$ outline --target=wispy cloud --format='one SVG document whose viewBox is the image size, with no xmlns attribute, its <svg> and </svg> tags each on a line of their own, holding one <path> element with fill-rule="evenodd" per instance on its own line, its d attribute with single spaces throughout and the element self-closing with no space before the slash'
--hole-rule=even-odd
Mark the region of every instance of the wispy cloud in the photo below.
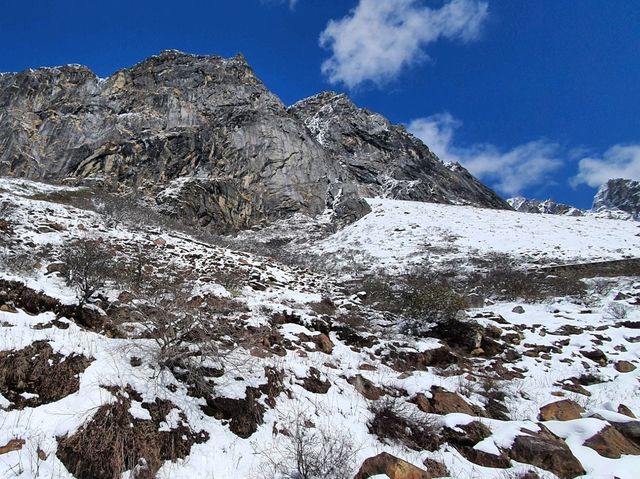
<svg viewBox="0 0 640 479">
<path fill-rule="evenodd" d="M 428 58 L 427 46 L 440 39 L 456 40 L 465 42 L 477 39 L 488 15 L 488 2 L 477 0 L 448 0 L 439 8 L 426 8 L 421 0 L 360 0 L 357 6 L 343 18 L 330 21 L 320 36 L 320 45 L 331 50 L 331 57 L 322 63 L 322 70 L 331 82 L 344 84 L 351 89 L 369 81 L 381 85 L 395 78 L 406 68 Z"/>
<path fill-rule="evenodd" d="M 498 190 L 508 195 L 520 194 L 523 190 L 546 182 L 562 165 L 562 148 L 556 143 L 544 139 L 528 142 L 510 149 L 500 149 L 494 145 L 485 143 L 462 147 L 454 143 L 455 130 L 461 126 L 461 122 L 448 113 L 444 113 L 414 120 L 408 124 L 408 130 L 423 141 L 441 160 L 460 163 L 476 176 L 488 182 Z"/>
<path fill-rule="evenodd" d="M 299 0 L 260 0 L 260 3 L 264 5 L 288 5 L 288 6 L 290 10 L 294 10 Z"/>
<path fill-rule="evenodd" d="M 610 148 L 600 156 L 586 156 L 581 159 L 578 164 L 579 173 L 570 181 L 574 186 L 583 183 L 593 187 L 597 187 L 614 178 L 622 178 L 636 180 L 640 180 L 640 144 L 632 144 L 628 145 L 616 145 Z"/>
</svg>

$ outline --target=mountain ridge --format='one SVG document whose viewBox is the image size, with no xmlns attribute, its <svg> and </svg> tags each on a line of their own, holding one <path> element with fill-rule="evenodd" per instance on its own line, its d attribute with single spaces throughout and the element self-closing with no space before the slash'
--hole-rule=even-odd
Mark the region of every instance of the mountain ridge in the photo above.
<svg viewBox="0 0 640 479">
<path fill-rule="evenodd" d="M 382 117 L 358 108 L 342 93 L 340 114 L 329 119 L 333 132 L 356 142 L 347 146 L 337 137 L 327 149 L 304 122 L 309 98 L 288 108 L 257 77 L 242 54 L 226 59 L 218 56 L 192 55 L 170 49 L 102 79 L 85 66 L 71 65 L 4 74 L 0 81 L 0 175 L 78 183 L 91 182 L 109 190 L 125 193 L 140 192 L 167 214 L 219 229 L 240 229 L 298 212 L 314 216 L 331 207 L 339 225 L 353 221 L 368 211 L 363 195 L 387 195 L 393 198 L 468 204 L 509 210 L 508 204 L 466 172 L 449 171 L 421 142 Z M 374 129 L 373 117 L 388 130 Z M 355 113 L 355 125 L 345 114 Z"/>
</svg>

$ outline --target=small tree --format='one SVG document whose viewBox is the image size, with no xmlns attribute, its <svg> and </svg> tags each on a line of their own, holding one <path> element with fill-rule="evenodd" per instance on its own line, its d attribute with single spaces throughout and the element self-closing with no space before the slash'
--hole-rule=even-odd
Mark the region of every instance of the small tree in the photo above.
<svg viewBox="0 0 640 479">
<path fill-rule="evenodd" d="M 147 304 L 141 307 L 144 317 L 141 323 L 147 335 L 155 343 L 152 351 L 153 361 L 162 370 L 169 370 L 178 378 L 193 388 L 195 393 L 205 396 L 213 393 L 213 377 L 219 375 L 225 367 L 234 366 L 231 353 L 235 345 L 228 341 L 227 331 L 215 312 L 202 297 L 193 297 L 192 284 L 177 272 L 167 277 L 154 280 L 147 284 L 146 294 Z"/>
<path fill-rule="evenodd" d="M 105 285 L 106 281 L 113 275 L 113 266 L 111 260 L 111 254 L 102 241 L 86 239 L 71 241 L 64 246 L 60 258 L 64 265 L 63 274 L 67 284 L 75 290 L 78 301 L 78 306 L 81 307 L 88 302 L 92 295 Z"/>
<path fill-rule="evenodd" d="M 258 451 L 264 458 L 264 468 L 260 477 L 267 479 L 344 479 L 353 477 L 356 456 L 358 449 L 348 432 L 334 429 L 318 428 L 313 427 L 311 422 L 304 414 L 296 415 L 295 419 L 285 424 L 286 438 L 278 442 L 273 450 Z"/>
</svg>

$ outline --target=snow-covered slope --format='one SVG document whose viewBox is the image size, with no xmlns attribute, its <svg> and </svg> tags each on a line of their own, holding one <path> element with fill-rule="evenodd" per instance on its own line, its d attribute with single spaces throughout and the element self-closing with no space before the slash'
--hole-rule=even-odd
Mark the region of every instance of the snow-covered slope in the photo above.
<svg viewBox="0 0 640 479">
<path fill-rule="evenodd" d="M 523 264 L 580 262 L 640 256 L 640 227 L 639 223 L 588 217 L 569 217 L 553 215 L 536 215 L 507 211 L 493 211 L 479 208 L 379 199 L 368 199 L 373 211 L 358 221 L 319 243 L 315 248 L 318 252 L 342 255 L 370 268 L 379 268 L 390 272 L 402 270 L 412 265 L 426 263 L 435 265 L 451 259 L 465 264 L 469 259 L 483 257 L 490 253 L 504 253 L 520 258 Z"/>
<path fill-rule="evenodd" d="M 81 460 L 109 466 L 124 446 L 116 441 L 96 456 L 93 443 L 72 442 L 88 426 L 105 436 L 143 431 L 147 447 L 164 434 L 181 446 L 160 458 L 144 454 L 145 448 L 136 443 L 126 452 L 137 466 L 115 477 L 146 479 L 143 465 L 159 461 L 158 478 L 267 478 L 274 463 L 293 467 L 291 436 L 302 427 L 306 455 L 335 460 L 316 439 L 328 431 L 331 444 L 353 447 L 344 465 L 350 472 L 341 477 L 352 477 L 366 459 L 385 451 L 425 471 L 437 461 L 447 468 L 447 477 L 505 479 L 533 470 L 540 478 L 573 477 L 584 469 L 587 478 L 635 479 L 640 459 L 631 445 L 622 457 L 606 457 L 584 443 L 613 426 L 623 431 L 640 425 L 625 413 L 640 413 L 639 374 L 640 283 L 637 278 L 619 278 L 604 284 L 593 282 L 589 297 L 556 299 L 537 304 L 502 303 L 467 311 L 468 319 L 458 319 L 482 337 L 483 347 L 468 351 L 453 340 L 404 335 L 394 315 L 381 314 L 345 292 L 334 279 L 207 243 L 163 226 L 114 223 L 96 212 L 67 205 L 71 198 L 87 200 L 90 191 L 0 179 L 0 205 L 14 205 L 3 212 L 1 228 L 10 232 L 6 254 L 27 253 L 27 260 L 18 271 L 0 270 L 0 478 L 103 478 L 82 473 Z M 219 314 L 218 320 L 234 325 L 232 367 L 215 377 L 215 398 L 196 395 L 185 378 L 158 366 L 153 339 L 137 333 L 145 300 L 110 281 L 88 307 L 106 328 L 78 321 L 70 307 L 76 295 L 53 269 L 59 249 L 75 239 L 89 237 L 110 245 L 119 264 L 125 263 L 134 248 L 142 247 L 159 277 L 170 268 L 189 270 L 195 299 L 207 296 L 233 302 L 237 309 Z M 496 225 L 512 228 L 538 216 L 474 209 L 377 200 L 367 229 L 360 222 L 326 241 L 335 243 L 339 234 L 356 234 L 372 255 L 376 244 L 395 248 L 405 256 L 380 255 L 381 264 L 406 264 L 417 244 L 404 234 L 413 231 L 446 246 L 456 232 L 462 245 L 459 256 L 472 249 L 461 233 L 476 230 L 488 245 Z M 388 436 L 389 430 L 371 428 L 377 412 L 389 404 L 427 428 L 427 438 L 441 437 L 428 448 Z M 567 421 L 538 417 L 540 407 L 562 399 L 572 399 L 582 411 Z M 47 384 L 58 379 L 59 392 L 35 383 L 12 384 L 8 379 L 25 366 Z M 613 257 L 635 251 L 632 246 L 616 253 L 615 234 L 591 246 Z M 94 425 L 107 411 L 122 420 L 103 430 Z M 473 442 L 465 428 L 474 426 L 485 436 Z M 560 234 L 566 222 L 544 227 L 547 234 Z M 544 445 L 537 458 L 526 454 L 536 443 Z M 619 222 L 590 223 L 590 241 L 594 241 L 596 226 Z M 567 249 L 576 230 L 558 242 Z M 554 455 L 576 465 L 570 472 Z M 517 245 L 525 245 L 524 234 L 513 234 Z M 238 434 L 238 423 L 256 427 Z M 544 244 L 545 251 L 554 251 L 552 242 Z M 627 223 L 624 233 L 636 238 Z"/>
</svg>

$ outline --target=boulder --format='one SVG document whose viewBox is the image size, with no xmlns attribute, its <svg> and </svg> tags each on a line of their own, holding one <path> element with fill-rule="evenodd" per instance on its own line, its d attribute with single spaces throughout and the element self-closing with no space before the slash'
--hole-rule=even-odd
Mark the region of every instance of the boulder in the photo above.
<svg viewBox="0 0 640 479">
<path fill-rule="evenodd" d="M 586 473 L 582 465 L 573 454 L 565 442 L 553 434 L 543 426 L 540 426 L 542 430 L 537 432 L 522 430 L 525 434 L 516 437 L 511 447 L 507 452 L 510 458 L 519 462 L 533 465 L 542 469 L 552 472 L 562 479 L 571 479 Z"/>
<path fill-rule="evenodd" d="M 434 385 L 431 389 L 432 398 L 427 398 L 424 394 L 418 393 L 415 398 L 415 402 L 423 412 L 443 415 L 453 413 L 464 413 L 472 416 L 476 415 L 474 410 L 462 397 L 455 393 L 447 391 L 440 387 Z"/>
<path fill-rule="evenodd" d="M 615 459 L 619 458 L 623 455 L 640 455 L 640 447 L 622 434 L 612 426 L 607 425 L 596 434 L 585 441 L 584 445 L 593 449 L 599 454 L 604 457 Z"/>
<path fill-rule="evenodd" d="M 615 363 L 614 366 L 617 371 L 621 373 L 626 373 L 634 371 L 636 368 L 636 366 L 630 362 L 625 360 L 620 360 Z"/>
<path fill-rule="evenodd" d="M 388 453 L 383 452 L 364 461 L 354 479 L 367 479 L 373 476 L 381 475 L 385 475 L 390 479 L 430 479 L 436 476 L 432 476 L 427 472 L 411 464 Z"/>
<path fill-rule="evenodd" d="M 566 421 L 581 418 L 581 414 L 585 412 L 584 408 L 574 401 L 569 399 L 565 399 L 548 404 L 541 408 L 538 416 L 539 420 L 546 421 L 555 420 Z"/>
</svg>

